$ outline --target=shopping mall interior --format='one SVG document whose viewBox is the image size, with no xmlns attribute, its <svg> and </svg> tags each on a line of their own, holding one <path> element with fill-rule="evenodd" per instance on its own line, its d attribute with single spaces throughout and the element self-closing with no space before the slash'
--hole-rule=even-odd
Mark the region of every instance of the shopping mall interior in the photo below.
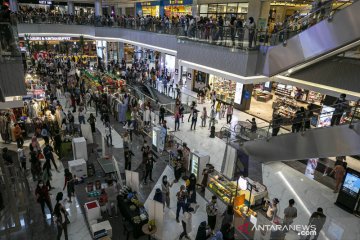
<svg viewBox="0 0 360 240">
<path fill-rule="evenodd" d="M 352 0 L 130 0 L 0 0 L 0 240 L 90 240 L 141 239 L 173 240 L 180 239 L 205 240 L 356 240 L 360 235 L 360 87 L 358 77 L 360 73 L 360 1 Z"/>
</svg>

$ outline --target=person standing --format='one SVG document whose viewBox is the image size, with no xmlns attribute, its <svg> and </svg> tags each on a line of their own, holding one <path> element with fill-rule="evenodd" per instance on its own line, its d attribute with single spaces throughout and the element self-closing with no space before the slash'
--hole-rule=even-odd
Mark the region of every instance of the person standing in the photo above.
<svg viewBox="0 0 360 240">
<path fill-rule="evenodd" d="M 313 240 L 317 240 L 320 233 L 320 232 L 324 225 L 326 221 L 326 216 L 325 214 L 324 216 L 323 209 L 319 207 L 316 212 L 313 213 L 310 218 L 309 223 L 310 226 L 313 225 L 315 226 L 316 235 L 313 238 Z M 309 239 L 313 236 L 309 235 L 306 238 L 306 240 L 311 240 Z"/>
<path fill-rule="evenodd" d="M 233 224 L 234 216 L 234 212 L 233 207 L 232 205 L 228 205 L 227 208 L 223 214 L 222 213 L 223 218 L 221 226 L 223 226 L 227 224 L 233 225 L 231 224 Z"/>
<path fill-rule="evenodd" d="M 279 114 L 275 113 L 273 117 L 272 124 L 272 136 L 277 136 L 281 126 L 282 120 L 281 116 Z"/>
<path fill-rule="evenodd" d="M 181 115 L 179 111 L 176 111 L 175 116 L 174 114 L 175 124 L 175 131 L 181 131 L 179 130 L 180 122 Z"/>
<path fill-rule="evenodd" d="M 248 47 L 251 48 L 252 48 L 253 42 L 255 41 L 255 37 L 256 25 L 254 21 L 254 18 L 253 17 L 249 17 L 249 21 L 246 25 L 247 30 L 248 28 L 249 33 L 248 40 L 249 44 Z"/>
<path fill-rule="evenodd" d="M 159 111 L 159 124 L 163 123 L 163 122 L 165 119 L 165 111 L 166 111 L 163 105 L 161 105 Z"/>
<path fill-rule="evenodd" d="M 50 197 L 49 194 L 49 190 L 47 186 L 45 186 L 43 181 L 41 180 L 39 180 L 37 186 L 35 190 L 35 194 L 37 202 L 40 204 L 43 216 L 46 217 L 45 212 L 45 204 L 46 204 L 50 212 L 51 216 L 52 219 L 53 215 L 53 210 Z"/>
<path fill-rule="evenodd" d="M 206 120 L 208 116 L 207 117 L 207 112 L 206 107 L 203 107 L 203 110 L 201 114 L 201 121 L 202 119 L 201 123 L 201 127 L 205 127 L 206 125 Z"/>
<path fill-rule="evenodd" d="M 300 109 L 298 111 L 297 110 L 293 119 L 292 127 L 292 131 L 293 133 L 298 132 L 302 129 L 304 121 L 305 115 L 305 109 L 304 107 L 300 107 Z"/>
<path fill-rule="evenodd" d="M 184 123 L 183 118 L 184 120 L 184 113 L 185 109 L 182 103 L 180 103 L 179 108 L 179 113 L 181 117 L 182 121 L 182 123 Z"/>
<path fill-rule="evenodd" d="M 110 217 L 117 216 L 118 212 L 118 207 L 117 200 L 118 192 L 117 185 L 113 180 L 109 180 L 108 182 L 108 186 L 105 191 L 108 197 L 107 206 L 107 210 Z M 112 208 L 114 207 L 115 209 L 115 213 L 113 214 Z"/>
<path fill-rule="evenodd" d="M 109 123 L 106 123 L 105 127 L 105 131 L 107 146 L 110 147 L 108 146 L 113 146 L 112 141 L 112 131 L 111 127 Z"/>
<path fill-rule="evenodd" d="M 174 182 L 170 183 L 168 182 L 167 175 L 164 175 L 162 179 L 162 190 L 163 198 L 162 196 L 164 206 L 165 208 L 165 204 L 170 210 L 170 189 L 172 186 Z"/>
<path fill-rule="evenodd" d="M 268 207 L 266 215 L 269 220 L 274 221 L 277 216 L 278 209 L 277 206 L 279 202 L 280 201 L 276 198 L 274 198 L 272 202 L 273 203 L 269 203 L 269 207 Z"/>
<path fill-rule="evenodd" d="M 196 126 L 198 113 L 197 109 L 194 107 L 192 114 L 192 118 L 191 129 L 190 129 L 191 131 L 194 126 L 194 130 L 196 130 Z"/>
<path fill-rule="evenodd" d="M 212 105 L 210 115 L 209 128 L 208 127 L 209 131 L 211 127 L 215 125 L 216 119 L 216 112 L 213 106 Z"/>
<path fill-rule="evenodd" d="M 66 187 L 67 187 L 68 201 L 69 203 L 73 202 L 71 200 L 72 194 L 73 196 L 75 191 L 74 184 L 74 179 L 72 173 L 66 167 L 64 175 L 65 180 L 63 190 L 64 192 L 65 188 Z"/>
<path fill-rule="evenodd" d="M 38 153 L 34 151 L 31 151 L 30 154 L 30 167 L 33 180 L 33 181 L 37 181 L 37 180 L 41 179 L 41 163 L 38 158 Z"/>
<path fill-rule="evenodd" d="M 79 107 L 78 112 L 78 118 L 79 124 L 85 124 L 85 112 L 83 108 L 84 107 Z"/>
<path fill-rule="evenodd" d="M 287 227 L 286 231 L 288 231 L 289 225 L 293 223 L 293 221 L 297 216 L 297 210 L 294 206 L 295 202 L 294 199 L 290 199 L 289 201 L 289 205 L 288 207 L 284 209 L 284 218 L 283 225 Z"/>
<path fill-rule="evenodd" d="M 339 189 L 346 172 L 346 170 L 343 163 L 336 165 L 332 171 L 328 174 L 331 175 L 333 173 L 335 173 L 335 187 L 333 192 L 336 193 L 338 193 Z"/>
<path fill-rule="evenodd" d="M 213 195 L 211 200 L 206 206 L 206 210 L 208 218 L 208 224 L 211 230 L 214 231 L 216 225 L 216 221 L 218 212 L 217 201 L 217 197 L 214 195 Z"/>
<path fill-rule="evenodd" d="M 192 230 L 192 213 L 196 213 L 193 208 L 189 207 L 186 207 L 185 214 L 184 212 L 183 218 L 181 222 L 182 222 L 183 232 L 180 234 L 179 239 L 180 240 L 184 237 L 187 239 L 191 239 L 190 238 L 188 235 Z"/>
<path fill-rule="evenodd" d="M 331 121 L 331 126 L 338 125 L 340 124 L 340 121 L 342 117 L 344 112 L 347 111 L 348 107 L 348 103 L 346 99 L 346 94 L 341 94 L 339 98 L 334 102 L 335 108 Z"/>
<path fill-rule="evenodd" d="M 197 203 L 196 200 L 196 185 L 197 181 L 196 177 L 194 173 L 191 173 L 189 179 L 189 185 L 187 186 L 187 190 L 189 194 L 189 196 L 188 203 L 192 203 L 196 204 Z"/>
<path fill-rule="evenodd" d="M 233 110 L 233 105 L 229 105 L 227 108 L 226 113 L 227 124 L 230 124 L 232 120 Z"/>
<path fill-rule="evenodd" d="M 96 131 L 95 127 L 96 119 L 93 114 L 94 113 L 90 113 L 90 115 L 88 119 L 87 120 L 88 123 L 90 124 L 92 133 L 95 133 Z"/>
<path fill-rule="evenodd" d="M 124 155 L 125 161 L 125 170 L 131 170 L 131 162 L 132 156 L 135 156 L 133 152 L 128 148 L 130 147 L 125 147 Z"/>
<path fill-rule="evenodd" d="M 46 145 L 43 150 L 44 156 L 46 160 L 46 164 L 47 162 L 48 164 L 49 169 L 51 169 L 50 159 L 53 164 L 57 172 L 59 172 L 59 171 L 55 162 L 55 160 L 53 155 L 53 151 L 54 151 L 52 147 L 49 144 L 49 142 L 45 142 Z"/>
<path fill-rule="evenodd" d="M 15 139 L 17 143 L 17 148 L 19 148 L 23 146 L 24 142 L 24 140 L 22 134 L 22 130 L 19 125 L 18 123 L 15 124 L 14 133 Z"/>
<path fill-rule="evenodd" d="M 60 240 L 62 235 L 62 232 L 64 232 L 65 240 L 68 240 L 67 224 L 69 223 L 68 216 L 68 214 L 65 208 L 60 202 L 63 198 L 63 193 L 61 192 L 59 192 L 56 197 L 56 204 L 54 210 L 54 214 L 56 218 L 57 230 L 58 228 L 57 240 Z"/>
<path fill-rule="evenodd" d="M 257 125 L 255 117 L 254 119 L 253 117 L 251 121 L 247 119 L 247 121 L 251 123 L 251 126 L 250 130 L 253 134 L 254 133 L 257 131 Z"/>
<path fill-rule="evenodd" d="M 151 152 L 149 152 L 146 160 L 145 167 L 145 171 L 144 184 L 147 184 L 147 177 L 149 177 L 150 181 L 153 182 L 155 181 L 152 178 L 152 171 L 155 160 L 153 157 Z"/>
<path fill-rule="evenodd" d="M 182 209 L 184 214 L 185 210 L 185 201 L 187 197 L 187 193 L 184 185 L 181 185 L 179 192 L 178 191 L 176 195 L 177 199 L 177 205 L 176 216 L 176 220 L 178 223 L 180 222 L 179 219 L 180 210 Z"/>
<path fill-rule="evenodd" d="M 52 189 L 51 183 L 50 182 L 52 179 L 52 174 L 50 170 L 50 162 L 45 162 L 43 166 L 42 182 L 43 181 L 45 183 L 49 190 Z"/>
</svg>

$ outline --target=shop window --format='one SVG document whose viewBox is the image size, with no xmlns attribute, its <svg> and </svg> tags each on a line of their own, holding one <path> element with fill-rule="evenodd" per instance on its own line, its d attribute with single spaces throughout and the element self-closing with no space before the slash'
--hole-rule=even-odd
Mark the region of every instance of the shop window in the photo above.
<svg viewBox="0 0 360 240">
<path fill-rule="evenodd" d="M 238 13 L 247 13 L 248 11 L 248 3 L 239 3 L 238 6 Z"/>
<path fill-rule="evenodd" d="M 227 12 L 230 13 L 237 13 L 237 8 L 238 4 L 236 3 L 229 3 L 227 7 Z"/>
<path fill-rule="evenodd" d="M 207 13 L 208 11 L 208 5 L 206 4 L 204 5 L 200 5 L 200 13 Z"/>
<path fill-rule="evenodd" d="M 217 9 L 217 5 L 215 4 L 210 4 L 208 7 L 208 13 L 216 13 Z"/>
<path fill-rule="evenodd" d="M 227 5 L 225 4 L 218 4 L 217 8 L 217 12 L 220 13 L 226 13 L 227 11 Z"/>
</svg>

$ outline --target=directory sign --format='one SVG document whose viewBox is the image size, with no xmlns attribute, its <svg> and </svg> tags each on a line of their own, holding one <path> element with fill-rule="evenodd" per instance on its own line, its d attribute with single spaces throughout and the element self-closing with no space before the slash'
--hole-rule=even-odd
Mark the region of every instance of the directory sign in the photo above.
<svg viewBox="0 0 360 240">
<path fill-rule="evenodd" d="M 198 177 L 199 163 L 199 157 L 194 154 L 192 154 L 191 165 L 191 173 L 195 174 L 196 177 Z"/>
<path fill-rule="evenodd" d="M 237 82 L 236 84 L 236 88 L 234 102 L 238 104 L 241 104 L 242 96 L 243 89 L 243 85 L 244 84 L 240 83 Z"/>
</svg>

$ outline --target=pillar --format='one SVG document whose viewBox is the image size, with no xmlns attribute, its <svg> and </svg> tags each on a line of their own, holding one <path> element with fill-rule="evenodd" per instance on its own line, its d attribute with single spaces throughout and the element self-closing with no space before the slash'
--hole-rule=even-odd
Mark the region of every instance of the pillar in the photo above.
<svg viewBox="0 0 360 240">
<path fill-rule="evenodd" d="M 255 0 L 251 0 L 253 1 L 249 1 L 248 11 L 247 16 L 247 18 L 252 17 L 253 17 L 255 22 L 256 22 L 257 26 L 258 29 L 266 27 L 270 9 L 270 1 L 266 0 L 267 1 Z"/>
<path fill-rule="evenodd" d="M 200 14 L 197 13 L 199 12 L 198 9 L 198 5 L 197 0 L 193 0 L 192 7 L 192 16 L 196 16 Z"/>
<path fill-rule="evenodd" d="M 67 4 L 68 8 L 68 14 L 70 15 L 74 15 L 74 2 L 70 1 L 68 1 L 68 6 Z"/>
<path fill-rule="evenodd" d="M 124 43 L 122 42 L 118 42 L 119 56 L 119 61 L 121 61 L 124 57 Z"/>
<path fill-rule="evenodd" d="M 102 16 L 102 4 L 101 0 L 95 0 L 95 5 L 94 3 L 95 7 L 94 5 L 95 11 L 95 16 Z"/>
<path fill-rule="evenodd" d="M 18 8 L 18 4 L 17 0 L 10 0 L 9 3 L 11 12 L 17 12 Z"/>
</svg>

